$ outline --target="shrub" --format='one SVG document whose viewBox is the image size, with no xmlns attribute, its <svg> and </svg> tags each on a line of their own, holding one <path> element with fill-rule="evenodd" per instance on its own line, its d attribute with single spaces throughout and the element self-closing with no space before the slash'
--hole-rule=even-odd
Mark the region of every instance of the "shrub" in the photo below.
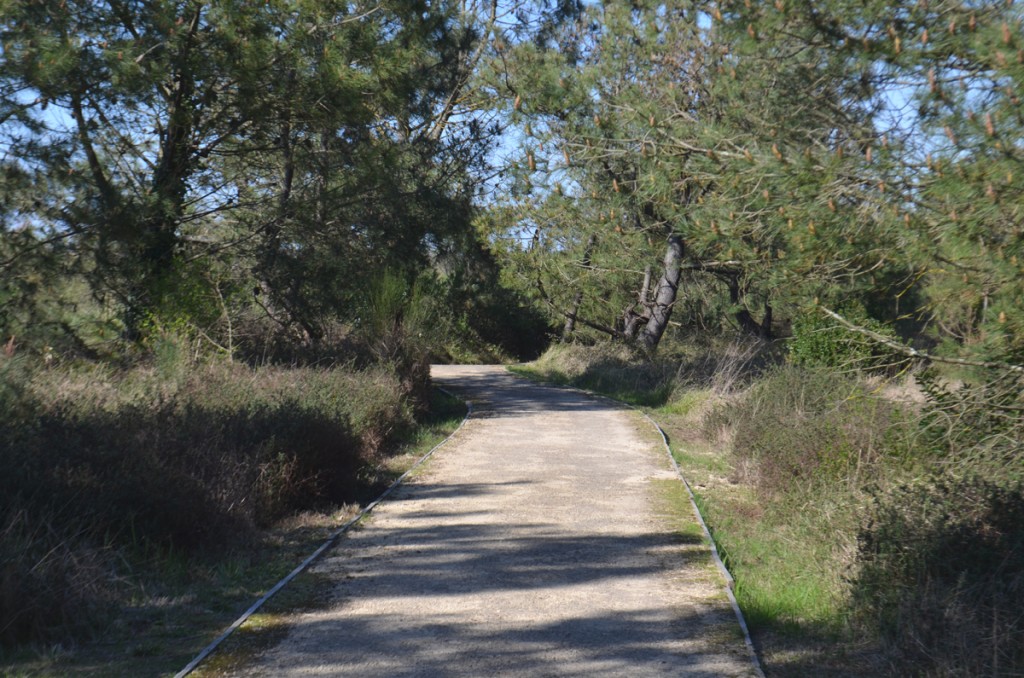
<svg viewBox="0 0 1024 678">
<path fill-rule="evenodd" d="M 752 475 L 752 480 L 765 492 L 783 491 L 811 483 L 842 481 L 856 484 L 865 478 L 890 445 L 889 426 L 897 412 L 895 405 L 872 396 L 864 383 L 852 377 L 789 366 L 771 371 L 741 398 L 708 415 L 704 423 L 706 429 L 732 428 L 732 450 L 738 461 L 737 467 Z"/>
<path fill-rule="evenodd" d="M 724 397 L 747 387 L 768 370 L 782 362 L 778 345 L 771 342 L 745 337 L 735 337 L 727 340 L 721 339 L 706 341 L 695 351 L 671 351 L 675 346 L 671 343 L 658 349 L 663 352 L 663 358 L 676 364 L 676 385 L 678 389 L 697 387 L 711 389 L 715 395 Z"/>
<path fill-rule="evenodd" d="M 599 392 L 637 405 L 655 406 L 664 404 L 672 393 L 676 374 L 676 365 L 666 362 L 645 360 L 640 354 L 624 343 L 604 342 L 591 346 L 572 344 L 560 344 L 552 347 L 534 363 L 535 369 L 551 379 Z"/>
<path fill-rule="evenodd" d="M 1009 371 L 972 382 L 952 384 L 940 378 L 934 370 L 924 370 L 917 378 L 929 398 L 922 422 L 923 444 L 934 450 L 937 463 L 952 469 L 969 467 L 974 473 L 990 478 L 1024 482 L 1024 376 Z"/>
<path fill-rule="evenodd" d="M 903 485 L 874 497 L 869 519 L 859 534 L 859 568 L 852 582 L 852 605 L 855 621 L 863 628 L 882 637 L 892 661 L 900 671 L 938 675 L 1020 675 L 1024 670 L 1024 493 L 1020 485 L 1008 488 L 977 478 L 957 479 L 937 477 Z"/>
<path fill-rule="evenodd" d="M 189 366 L 162 365 L 120 371 L 98 365 L 34 371 L 12 363 L 0 365 L 8 379 L 0 390 L 0 469 L 0 516 L 18 516 L 0 526 L 0 594 L 5 610 L 30 610 L 0 621 L 0 633 L 5 641 L 41 640 L 75 630 L 67 620 L 100 598 L 117 578 L 116 558 L 99 557 L 112 549 L 126 562 L 173 552 L 216 554 L 251 537 L 256 529 L 298 510 L 357 500 L 362 489 L 359 473 L 414 423 L 402 381 L 388 369 L 252 368 L 220 361 Z"/>
<path fill-rule="evenodd" d="M 9 511 L 0 526 L 0 645 L 45 638 L 55 627 L 70 632 L 83 632 L 104 616 L 116 593 L 117 580 L 111 575 L 115 565 L 110 549 L 97 547 L 88 535 L 92 530 L 80 522 L 70 524 L 66 521 L 58 526 L 51 516 L 33 515 L 24 509 L 17 508 Z"/>
<path fill-rule="evenodd" d="M 822 314 L 815 308 L 810 308 L 792 321 L 792 336 L 787 343 L 790 361 L 794 364 L 810 368 L 838 368 L 846 370 L 889 370 L 906 364 L 906 358 L 896 357 L 883 345 L 844 327 Z M 895 334 L 880 322 L 869 317 L 860 305 L 851 305 L 843 309 L 843 315 L 857 325 L 891 339 L 896 340 Z"/>
<path fill-rule="evenodd" d="M 662 346 L 657 357 L 652 360 L 627 344 L 607 341 L 591 345 L 575 344 L 554 344 L 530 368 L 549 379 L 601 392 L 634 404 L 644 406 L 661 406 L 677 395 L 696 385 L 702 388 L 711 388 L 716 394 L 723 395 L 748 382 L 776 360 L 771 345 L 765 342 L 741 341 L 714 342 L 695 348 L 669 342 Z"/>
</svg>

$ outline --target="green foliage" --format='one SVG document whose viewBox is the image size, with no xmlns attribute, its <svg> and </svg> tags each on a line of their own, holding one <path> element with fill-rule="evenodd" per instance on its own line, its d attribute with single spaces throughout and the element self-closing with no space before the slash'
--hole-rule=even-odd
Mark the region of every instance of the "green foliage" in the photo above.
<svg viewBox="0 0 1024 678">
<path fill-rule="evenodd" d="M 816 298 L 839 299 L 871 310 L 870 329 L 887 329 L 948 356 L 1020 363 L 1023 251 L 1017 227 L 1020 198 L 1019 116 L 1021 8 L 1014 3 L 946 3 L 942 7 L 908 3 L 752 3 L 731 1 L 719 3 L 686 2 L 591 5 L 580 19 L 541 45 L 518 45 L 503 61 L 517 93 L 508 114 L 521 133 L 512 197 L 502 205 L 506 236 L 525 241 L 507 254 L 524 287 L 543 284 L 545 301 L 557 315 L 578 313 L 608 333 L 623 328 L 618 319 L 643 312 L 653 300 L 639 297 L 643 272 L 650 265 L 658 273 L 661 245 L 671 233 L 686 239 L 685 267 L 711 284 L 681 284 L 674 307 L 696 309 L 682 319 L 688 330 L 718 331 L 726 322 L 763 335 L 793 319 Z M 854 349 L 847 340 L 817 343 L 805 336 L 798 356 L 825 362 L 854 358 L 875 362 L 875 349 Z M 768 304 L 775 321 L 764 326 Z"/>
<path fill-rule="evenodd" d="M 1 299 L 18 312 L 0 314 L 0 328 L 9 335 L 32 333 L 47 293 L 70 277 L 88 282 L 91 296 L 120 317 L 123 336 L 135 344 L 152 332 L 192 333 L 230 353 L 232 331 L 247 298 L 280 325 L 309 345 L 322 341 L 339 318 L 346 321 L 369 269 L 422 270 L 436 240 L 470 230 L 471 173 L 479 164 L 480 143 L 494 131 L 460 118 L 451 103 L 466 84 L 482 19 L 458 3 L 387 3 L 368 11 L 358 3 L 279 0 L 243 7 L 231 2 L 131 3 L 73 1 L 9 5 L 2 21 L 4 64 L 0 100 L 3 200 L 0 210 Z"/>
<path fill-rule="evenodd" d="M 553 329 L 545 314 L 532 303 L 531 296 L 513 283 L 498 264 L 500 247 L 495 243 L 486 241 L 489 216 L 486 212 L 475 224 L 477 231 L 471 240 L 453 243 L 452 247 L 436 258 L 434 264 L 438 272 L 437 293 L 443 295 L 455 320 L 454 332 L 447 349 L 453 354 L 467 348 L 470 353 L 492 354 L 491 362 L 499 362 L 504 355 L 523 361 L 536 358 L 548 345 Z"/>
<path fill-rule="evenodd" d="M 545 297 L 557 313 L 570 313 L 581 294 L 580 316 L 615 332 L 618 318 L 649 317 L 654 295 L 642 299 L 640 281 L 649 265 L 659 278 L 667 240 L 684 239 L 684 268 L 692 272 L 669 307 L 692 307 L 685 324 L 713 331 L 730 322 L 749 335 L 772 336 L 769 306 L 785 313 L 806 303 L 824 287 L 863 294 L 897 266 L 886 259 L 906 243 L 874 206 L 876 180 L 862 186 L 849 180 L 863 169 L 863 156 L 846 150 L 875 136 L 874 86 L 854 87 L 849 82 L 870 82 L 871 65 L 835 51 L 799 9 L 777 10 L 687 2 L 592 5 L 581 19 L 545 46 L 520 46 L 513 54 L 511 74 L 519 94 L 511 115 L 522 131 L 522 150 L 514 171 L 526 195 L 509 201 L 510 232 L 533 233 L 528 249 L 509 258 L 546 289 Z M 748 36 L 750 13 L 779 24 L 753 42 Z M 729 313 L 706 312 L 728 305 Z"/>
<path fill-rule="evenodd" d="M 861 339 L 859 335 L 824 318 L 811 309 L 792 322 L 792 337 L 787 343 L 790 360 L 795 364 L 810 367 L 846 367 L 863 361 L 871 356 L 871 346 Z"/>
<path fill-rule="evenodd" d="M 789 359 L 793 364 L 813 368 L 831 368 L 836 369 L 869 371 L 897 367 L 906 360 L 901 357 L 894 357 L 889 349 L 861 333 L 855 332 L 829 319 L 816 308 L 811 307 L 793 320 L 791 327 L 792 336 L 786 343 Z M 860 306 L 855 306 L 840 309 L 840 314 L 857 326 L 883 336 L 890 340 L 898 341 L 890 327 L 868 316 Z"/>
<path fill-rule="evenodd" d="M 434 348 L 445 331 L 437 326 L 440 318 L 434 298 L 423 293 L 422 286 L 410 285 L 405 276 L 389 269 L 370 281 L 359 320 L 361 331 L 378 359 L 385 363 L 393 363 L 414 355 L 428 353 Z"/>
<path fill-rule="evenodd" d="M 1019 486 L 1005 487 L 977 478 L 955 478 L 938 476 L 899 486 L 875 495 L 869 518 L 859 535 L 858 552 L 859 567 L 852 582 L 852 602 L 856 622 L 884 639 L 897 671 L 936 675 L 1012 675 L 1024 669 L 1024 623 L 1019 612 L 1024 606 L 1024 495 Z"/>
</svg>

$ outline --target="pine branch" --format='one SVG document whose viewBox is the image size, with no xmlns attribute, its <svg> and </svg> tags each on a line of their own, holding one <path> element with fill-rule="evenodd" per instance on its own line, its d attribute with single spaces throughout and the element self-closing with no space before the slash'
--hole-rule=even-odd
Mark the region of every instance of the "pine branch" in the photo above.
<svg viewBox="0 0 1024 678">
<path fill-rule="evenodd" d="M 44 239 L 38 240 L 31 245 L 20 250 L 4 260 L 0 260 L 0 270 L 4 270 L 9 268 L 16 262 L 23 257 L 31 253 L 42 249 L 52 244 L 80 235 L 83 231 L 83 229 L 72 227 Z"/>
<path fill-rule="evenodd" d="M 492 0 L 489 16 L 486 25 L 486 29 L 481 32 L 480 38 L 475 50 L 466 63 L 460 65 L 463 71 L 444 104 L 442 109 L 427 134 L 427 138 L 433 141 L 440 139 L 450 120 L 455 111 L 455 106 L 465 87 L 473 74 L 477 69 L 487 43 L 488 38 L 496 23 L 498 7 L 498 0 Z"/>
<path fill-rule="evenodd" d="M 824 307 L 820 307 L 823 313 L 835 320 L 848 329 L 858 333 L 903 355 L 926 362 L 935 362 L 980 368 L 1005 370 L 1024 374 L 1024 366 L 1009 363 L 973 360 L 958 358 L 951 358 L 932 355 L 904 345 L 881 334 L 855 324 L 849 321 L 836 312 Z"/>
<path fill-rule="evenodd" d="M 614 328 L 591 321 L 587 319 L 571 313 L 557 306 L 548 294 L 541 280 L 538 278 L 535 282 L 536 287 L 543 301 L 553 310 L 566 318 L 571 318 L 580 323 L 595 330 L 608 334 L 614 338 L 622 338 L 623 333 Z"/>
</svg>

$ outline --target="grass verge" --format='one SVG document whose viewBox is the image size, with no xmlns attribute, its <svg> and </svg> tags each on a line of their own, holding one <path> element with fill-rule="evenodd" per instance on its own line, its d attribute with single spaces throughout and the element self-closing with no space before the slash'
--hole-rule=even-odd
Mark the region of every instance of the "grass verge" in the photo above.
<svg viewBox="0 0 1024 678">
<path fill-rule="evenodd" d="M 811 492 L 765 497 L 745 475 L 726 445 L 705 434 L 704 418 L 726 398 L 711 379 L 703 384 L 679 382 L 676 371 L 663 366 L 642 365 L 628 380 L 617 377 L 630 371 L 625 361 L 610 371 L 604 352 L 592 363 L 568 348 L 569 360 L 556 354 L 534 364 L 511 368 L 514 373 L 535 380 L 587 389 L 642 408 L 667 432 L 674 457 L 691 485 L 699 507 L 736 584 L 735 593 L 749 625 L 762 660 L 771 676 L 879 675 L 878 659 L 873 647 L 860 643 L 846 632 L 845 583 L 846 569 L 859 516 L 857 503 L 851 494 L 834 494 L 823 504 L 821 496 Z"/>
</svg>

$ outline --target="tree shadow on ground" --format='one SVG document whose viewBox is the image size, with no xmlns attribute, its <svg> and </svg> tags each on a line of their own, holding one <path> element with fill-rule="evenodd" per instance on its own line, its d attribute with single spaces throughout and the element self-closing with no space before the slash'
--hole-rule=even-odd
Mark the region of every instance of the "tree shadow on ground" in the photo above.
<svg viewBox="0 0 1024 678">
<path fill-rule="evenodd" d="M 336 553 L 317 566 L 317 573 L 328 575 L 337 585 L 328 609 L 296 618 L 287 648 L 271 652 L 269 674 L 326 672 L 332 675 L 472 676 L 487 675 L 672 675 L 719 676 L 724 667 L 749 664 L 734 616 L 726 605 L 698 601 L 681 608 L 663 604 L 672 584 L 622 606 L 613 591 L 654 574 L 681 570 L 707 560 L 703 540 L 693 535 L 653 531 L 632 535 L 573 530 L 543 522 L 508 524 L 486 511 L 464 511 L 452 504 L 452 498 L 503 492 L 520 481 L 453 485 L 417 484 L 400 489 L 392 501 L 418 503 L 416 510 L 403 512 L 401 524 L 372 524 L 369 530 L 352 534 Z M 575 607 L 586 604 L 587 613 L 575 613 Z M 387 558 L 381 558 L 380 548 L 389 548 Z M 546 611 L 535 613 L 534 602 Z"/>
<path fill-rule="evenodd" d="M 433 377 L 434 382 L 473 402 L 476 417 L 513 417 L 546 412 L 609 412 L 621 410 L 624 406 L 568 389 L 536 384 L 525 379 L 518 378 L 503 370 L 496 370 L 489 372 L 471 372 L 459 374 L 457 378 Z M 495 402 L 500 399 L 500 406 L 496 407 Z"/>
</svg>

